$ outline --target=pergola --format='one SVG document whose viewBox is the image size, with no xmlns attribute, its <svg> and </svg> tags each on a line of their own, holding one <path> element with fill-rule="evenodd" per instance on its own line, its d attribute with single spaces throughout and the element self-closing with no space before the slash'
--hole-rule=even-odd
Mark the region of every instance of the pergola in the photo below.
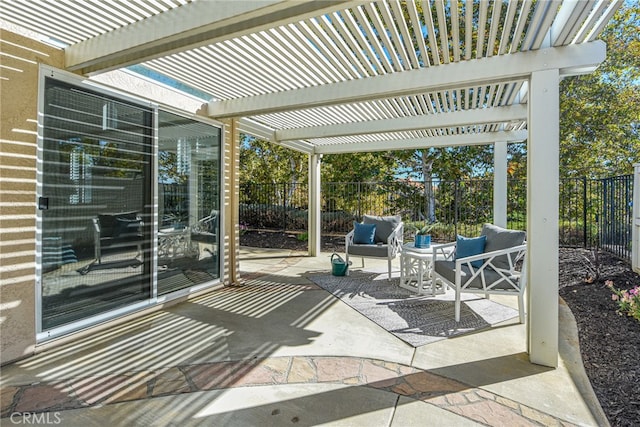
<svg viewBox="0 0 640 427">
<path fill-rule="evenodd" d="M 98 0 L 70 0 L 48 1 L 14 0 L 1 3 L 2 19 L 42 35 L 64 47 L 66 70 L 89 76 L 138 64 L 193 88 L 208 97 L 208 116 L 215 119 L 238 118 L 240 130 L 309 155 L 310 191 L 310 254 L 318 255 L 320 248 L 320 165 L 322 154 L 417 149 L 440 146 L 495 144 L 495 184 L 494 217 L 497 225 L 506 224 L 506 163 L 508 142 L 527 140 L 528 165 L 528 330 L 530 361 L 547 366 L 556 366 L 558 349 L 558 233 L 559 79 L 593 71 L 605 58 L 606 46 L 597 38 L 623 0 L 487 0 L 357 1 L 335 0 L 295 1 L 273 0 L 242 1 L 224 0 L 129 0 L 125 2 Z"/>
</svg>

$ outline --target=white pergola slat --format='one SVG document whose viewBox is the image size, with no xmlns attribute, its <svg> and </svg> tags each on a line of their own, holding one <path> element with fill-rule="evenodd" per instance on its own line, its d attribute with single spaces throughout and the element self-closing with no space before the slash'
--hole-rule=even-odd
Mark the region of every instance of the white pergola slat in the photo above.
<svg viewBox="0 0 640 427">
<path fill-rule="evenodd" d="M 371 121 L 336 124 L 325 126 L 308 126 L 303 128 L 280 130 L 275 132 L 276 141 L 301 140 L 316 138 L 327 138 L 339 136 L 370 134 L 386 132 L 409 131 L 415 131 L 423 129 L 431 129 L 471 125 L 481 123 L 523 121 L 527 119 L 528 109 L 523 105 L 514 105 L 516 106 L 500 107 L 494 110 L 486 109 L 478 109 L 454 112 L 439 115 L 419 116 L 407 116 L 396 118 Z"/>
<path fill-rule="evenodd" d="M 238 118 L 239 130 L 308 154 L 311 186 L 319 191 L 321 155 L 368 151 L 407 150 L 460 145 L 496 144 L 496 162 L 504 162 L 507 142 L 526 140 L 531 157 L 528 163 L 529 190 L 528 205 L 530 303 L 528 325 L 530 360 L 549 366 L 557 365 L 557 256 L 545 246 L 556 244 L 557 221 L 547 203 L 558 199 L 556 173 L 546 173 L 550 168 L 557 172 L 558 80 L 564 76 L 590 72 L 605 59 L 605 45 L 596 39 L 624 0 L 316 0 L 306 1 L 272 0 L 239 1 L 227 0 L 67 0 L 51 1 L 14 0 L 0 2 L 2 19 L 42 35 L 58 45 L 64 45 L 67 69 L 83 74 L 95 74 L 132 65 L 142 66 L 204 93 L 211 118 Z M 310 254 L 319 253 L 319 194 L 311 194 L 310 205 L 315 209 L 310 216 Z M 504 218 L 504 194 L 495 196 L 498 216 Z"/>
<path fill-rule="evenodd" d="M 598 41 L 584 44 L 538 50 L 469 61 L 376 76 L 365 79 L 350 80 L 333 84 L 330 92 L 325 87 L 317 86 L 303 88 L 228 100 L 209 101 L 209 114 L 214 117 L 252 116 L 275 111 L 285 111 L 346 103 L 374 99 L 399 97 L 422 92 L 431 92 L 441 90 L 451 90 L 461 86 L 471 86 L 476 82 L 497 83 L 527 79 L 530 73 L 547 69 L 559 69 L 563 72 L 592 65 L 598 64 L 604 60 L 606 52 L 604 44 Z M 473 69 L 473 74 L 469 73 L 470 65 Z M 485 90 L 487 86 L 482 86 L 481 92 Z M 481 97 L 484 105 L 484 91 Z"/>
<path fill-rule="evenodd" d="M 144 18 L 116 28 L 97 37 L 88 37 L 81 41 L 77 41 L 67 48 L 67 69 L 87 73 L 112 69 L 139 63 L 146 59 L 160 57 L 196 47 L 210 44 L 212 40 L 226 40 L 232 35 L 237 36 L 275 27 L 276 23 L 285 23 L 290 20 L 325 13 L 344 6 L 346 0 L 316 0 L 305 2 L 291 2 L 283 0 L 238 1 L 220 0 L 200 0 L 165 11 L 149 8 Z M 137 2 L 133 1 L 128 5 L 133 8 L 146 6 L 147 2 L 143 1 Z M 74 4 L 82 10 L 82 2 Z"/>
<path fill-rule="evenodd" d="M 437 136 L 418 135 L 414 138 L 402 138 L 395 134 L 390 135 L 393 139 L 385 139 L 386 134 L 380 135 L 380 139 L 359 141 L 355 138 L 342 140 L 326 140 L 322 143 L 315 142 L 314 152 L 320 154 L 333 154 L 384 151 L 422 149 L 430 147 L 446 147 L 480 145 L 490 145 L 497 140 L 511 142 L 521 142 L 527 139 L 527 130 L 514 131 L 474 132 L 461 132 L 453 134 L 448 134 L 446 129 L 439 128 L 435 130 Z"/>
</svg>

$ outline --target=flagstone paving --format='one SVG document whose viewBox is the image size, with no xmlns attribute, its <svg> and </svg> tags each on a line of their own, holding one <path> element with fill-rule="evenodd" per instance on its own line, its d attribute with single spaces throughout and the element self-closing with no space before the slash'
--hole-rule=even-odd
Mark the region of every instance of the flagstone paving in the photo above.
<svg viewBox="0 0 640 427">
<path fill-rule="evenodd" d="M 303 355 L 281 356 L 203 363 L 186 363 L 155 369 L 144 369 L 83 376 L 71 373 L 66 377 L 48 381 L 6 385 L 1 388 L 1 417 L 6 418 L 16 413 L 37 413 L 95 408 L 100 406 L 103 410 L 127 402 L 137 402 L 214 390 L 246 390 L 248 397 L 257 386 L 271 386 L 314 385 L 329 384 L 355 388 L 368 388 L 395 395 L 396 407 L 404 402 L 400 397 L 409 398 L 428 407 L 437 408 L 483 425 L 500 426 L 571 426 L 576 425 L 562 419 L 490 391 L 404 364 L 366 357 Z M 284 258 L 257 272 L 243 275 L 246 281 L 259 279 L 295 264 L 295 260 Z M 227 294 L 246 293 L 244 286 L 229 286 L 219 291 Z M 300 292 L 316 292 L 320 289 L 314 285 L 300 285 Z"/>
<path fill-rule="evenodd" d="M 86 378 L 71 378 L 66 380 L 6 387 L 2 390 L 2 416 L 6 417 L 15 412 L 29 412 L 60 411 L 192 392 L 264 385 L 337 383 L 350 386 L 375 388 L 401 396 L 406 396 L 441 408 L 477 422 L 489 425 L 545 425 L 568 426 L 572 424 L 506 398 L 429 372 L 396 363 L 362 358 L 301 356 L 297 357 L 277 357 L 258 360 L 247 360 L 178 366 L 158 371 L 129 372 L 116 375 L 93 376 Z"/>
</svg>

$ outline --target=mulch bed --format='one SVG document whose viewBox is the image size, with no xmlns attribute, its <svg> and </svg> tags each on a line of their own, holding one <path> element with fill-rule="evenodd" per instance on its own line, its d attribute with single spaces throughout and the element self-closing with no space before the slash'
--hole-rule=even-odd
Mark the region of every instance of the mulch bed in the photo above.
<svg viewBox="0 0 640 427">
<path fill-rule="evenodd" d="M 242 233 L 240 237 L 240 244 L 243 246 L 263 248 L 268 248 L 308 251 L 308 244 L 302 233 L 297 233 L 291 232 L 255 231 L 251 230 Z M 322 251 L 335 251 L 344 253 L 345 236 L 341 235 L 329 236 L 323 235 L 321 245 Z"/>
<path fill-rule="evenodd" d="M 612 280 L 617 289 L 630 289 L 640 284 L 640 276 L 632 271 L 628 263 L 604 251 L 599 252 L 596 261 L 594 252 L 581 249 L 564 249 L 560 249 L 560 295 L 571 309 L 576 319 L 579 333 L 581 354 L 588 377 L 604 411 L 613 426 L 640 426 L 640 367 L 638 363 L 640 348 L 640 322 L 628 316 L 622 316 L 616 313 L 617 305 L 612 299 L 612 293 L 605 285 L 605 280 Z M 596 265 L 600 273 L 596 280 Z"/>
<path fill-rule="evenodd" d="M 594 252 L 582 249 L 561 248 L 559 256 L 559 293 L 571 309 L 576 319 L 580 341 L 580 348 L 585 369 L 600 403 L 612 426 L 640 426 L 640 366 L 638 362 L 640 354 L 640 322 L 628 316 L 621 316 L 616 312 L 617 304 L 611 299 L 612 293 L 605 285 L 605 280 L 612 280 L 618 289 L 629 289 L 640 284 L 640 276 L 632 271 L 628 263 L 604 251 Z M 240 236 L 240 244 L 244 246 L 285 249 L 307 251 L 307 243 L 300 234 L 257 231 L 247 231 Z M 344 252 L 344 236 L 322 236 L 322 251 Z"/>
</svg>

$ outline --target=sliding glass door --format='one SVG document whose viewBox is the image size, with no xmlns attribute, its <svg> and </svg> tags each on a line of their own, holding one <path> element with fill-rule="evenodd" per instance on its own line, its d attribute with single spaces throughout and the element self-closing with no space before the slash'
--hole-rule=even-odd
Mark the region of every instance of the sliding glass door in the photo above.
<svg viewBox="0 0 640 427">
<path fill-rule="evenodd" d="M 41 184 L 38 203 L 41 214 L 41 329 L 46 330 L 149 299 L 151 295 L 152 178 L 153 114 L 152 109 L 46 77 L 44 91 L 41 166 Z"/>
<path fill-rule="evenodd" d="M 108 91 L 86 85 L 67 75 L 60 77 L 51 72 L 42 77 L 40 141 L 38 159 L 38 197 L 37 264 L 39 304 L 37 308 L 39 339 L 49 339 L 169 299 L 174 298 L 219 282 L 221 265 L 221 128 L 210 123 L 175 113 Z"/>
<path fill-rule="evenodd" d="M 220 198 L 220 151 L 221 133 L 219 128 L 175 114 L 159 110 L 158 115 L 158 240 L 157 278 L 158 295 L 163 295 L 202 284 L 219 278 Z"/>
</svg>

